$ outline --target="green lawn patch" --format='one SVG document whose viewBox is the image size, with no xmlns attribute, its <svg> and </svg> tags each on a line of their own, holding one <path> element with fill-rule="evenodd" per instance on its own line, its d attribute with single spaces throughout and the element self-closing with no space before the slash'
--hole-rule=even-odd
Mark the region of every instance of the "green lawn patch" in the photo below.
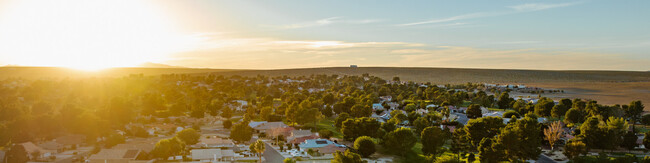
<svg viewBox="0 0 650 163">
<path fill-rule="evenodd" d="M 342 133 L 340 133 L 334 125 L 334 118 L 325 118 L 327 119 L 322 119 L 318 124 L 317 122 L 316 127 L 318 130 L 325 129 L 331 131 L 333 134 L 332 138 L 333 137 L 342 139 L 343 137 Z"/>
</svg>

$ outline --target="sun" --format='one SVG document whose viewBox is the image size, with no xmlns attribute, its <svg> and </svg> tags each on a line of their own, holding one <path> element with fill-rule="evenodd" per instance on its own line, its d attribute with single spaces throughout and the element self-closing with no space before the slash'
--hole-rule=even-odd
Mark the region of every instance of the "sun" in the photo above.
<svg viewBox="0 0 650 163">
<path fill-rule="evenodd" d="M 125 67 L 134 66 L 146 62 L 158 62 L 166 60 L 172 54 L 190 49 L 200 41 L 197 37 L 183 33 L 170 17 L 160 10 L 160 6 L 151 1 L 139 0 L 75 0 L 53 1 L 29 0 L 10 0 L 8 1 L 0 1 L 0 46 L 0 59 L 13 64 L 28 66 L 45 66 L 66 67 L 87 70 L 95 70 L 113 67 Z"/>
</svg>

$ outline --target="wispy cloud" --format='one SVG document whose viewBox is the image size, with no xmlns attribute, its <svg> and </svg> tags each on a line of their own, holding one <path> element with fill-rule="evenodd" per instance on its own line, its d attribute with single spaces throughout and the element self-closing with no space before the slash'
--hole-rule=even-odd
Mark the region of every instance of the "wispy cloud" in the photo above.
<svg viewBox="0 0 650 163">
<path fill-rule="evenodd" d="M 427 24 L 431 24 L 448 22 L 461 20 L 477 18 L 493 16 L 501 15 L 503 13 L 470 13 L 472 14 L 467 14 L 450 17 L 447 18 L 435 19 L 425 21 L 417 22 L 403 24 L 399 24 L 396 26 L 410 26 Z"/>
<path fill-rule="evenodd" d="M 279 28 L 284 29 L 295 29 L 312 27 L 316 27 L 330 25 L 339 23 L 340 24 L 367 24 L 381 22 L 385 20 L 381 19 L 358 19 L 360 20 L 352 19 L 343 19 L 343 17 L 330 17 L 328 18 L 320 19 L 312 21 L 298 23 L 280 26 L 282 27 Z"/>
<path fill-rule="evenodd" d="M 580 3 L 575 2 L 577 3 L 565 3 L 553 4 L 533 3 L 519 5 L 513 6 L 508 7 L 511 8 L 517 11 L 522 12 L 527 12 L 543 10 L 555 8 L 566 7 L 578 4 Z"/>
<path fill-rule="evenodd" d="M 335 22 L 335 20 L 340 19 L 340 17 L 331 17 L 329 18 L 321 19 L 313 21 L 300 23 L 285 25 L 286 26 L 282 26 L 282 28 L 287 29 L 293 29 L 310 27 L 323 26 L 331 24 Z"/>
<path fill-rule="evenodd" d="M 555 8 L 566 7 L 576 5 L 581 3 L 575 2 L 573 3 L 562 3 L 554 4 L 534 3 L 524 4 L 512 6 L 507 6 L 512 10 L 500 12 L 484 12 L 472 13 L 443 18 L 434 19 L 423 21 L 409 23 L 399 24 L 395 26 L 412 26 L 428 24 L 432 24 L 450 22 L 477 18 L 490 17 L 505 15 L 520 13 L 525 12 L 529 12 L 545 10 Z"/>
</svg>

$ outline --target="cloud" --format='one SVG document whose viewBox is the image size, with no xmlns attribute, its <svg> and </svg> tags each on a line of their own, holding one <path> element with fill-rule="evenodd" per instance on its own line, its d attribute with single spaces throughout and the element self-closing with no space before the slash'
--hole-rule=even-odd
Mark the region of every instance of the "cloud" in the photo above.
<svg viewBox="0 0 650 163">
<path fill-rule="evenodd" d="M 498 12 L 484 12 L 472 13 L 460 15 L 444 18 L 434 19 L 416 22 L 399 24 L 395 26 L 412 26 L 428 24 L 432 24 L 450 22 L 471 19 L 487 17 L 491 17 L 505 15 L 520 13 L 525 12 L 529 12 L 545 10 L 555 8 L 566 7 L 574 5 L 579 4 L 579 2 L 572 3 L 563 3 L 555 4 L 533 3 L 525 4 L 513 6 L 509 6 L 512 10 L 508 11 Z"/>
<path fill-rule="evenodd" d="M 203 49 L 190 52 L 178 53 L 174 58 L 163 63 L 188 67 L 230 68 L 241 69 L 269 69 L 307 67 L 321 67 L 344 66 L 354 64 L 366 66 L 425 67 L 480 68 L 523 69 L 550 69 L 554 70 L 575 69 L 647 70 L 649 59 L 631 59 L 618 54 L 596 53 L 581 51 L 562 51 L 550 49 L 517 49 L 509 50 L 480 48 L 456 46 L 434 46 L 417 43 L 401 42 L 353 42 L 334 40 L 286 40 L 271 38 L 229 38 L 223 35 L 219 35 L 214 39 L 210 40 Z"/>
<path fill-rule="evenodd" d="M 543 10 L 549 9 L 562 7 L 566 7 L 578 4 L 579 3 L 565 3 L 553 4 L 533 3 L 528 3 L 530 4 L 525 4 L 513 6 L 508 7 L 511 8 L 517 11 L 522 12 L 527 12 Z"/>
<path fill-rule="evenodd" d="M 342 24 L 367 24 L 381 22 L 385 20 L 381 19 L 364 19 L 356 20 L 348 19 L 344 19 L 341 17 L 331 17 L 327 18 L 305 22 L 286 25 L 280 26 L 281 29 L 295 29 L 313 27 L 325 26 L 335 24 L 337 23 Z"/>
<path fill-rule="evenodd" d="M 448 22 L 460 20 L 470 19 L 477 18 L 494 16 L 501 15 L 500 13 L 470 13 L 472 14 L 467 14 L 450 17 L 447 18 L 435 19 L 425 21 L 417 22 L 403 24 L 399 24 L 396 26 L 410 26 L 427 24 L 431 24 Z"/>
<path fill-rule="evenodd" d="M 285 25 L 286 26 L 282 26 L 282 28 L 287 29 L 293 29 L 310 27 L 323 26 L 328 25 L 334 23 L 335 20 L 340 19 L 340 17 L 331 17 L 329 18 L 321 19 L 313 21 L 300 23 Z"/>
</svg>

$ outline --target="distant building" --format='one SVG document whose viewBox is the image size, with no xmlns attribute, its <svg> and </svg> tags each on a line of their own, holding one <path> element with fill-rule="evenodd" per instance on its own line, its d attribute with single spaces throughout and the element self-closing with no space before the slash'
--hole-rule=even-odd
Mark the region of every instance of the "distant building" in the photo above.
<svg viewBox="0 0 650 163">
<path fill-rule="evenodd" d="M 350 65 L 351 68 L 357 68 L 359 66 L 355 65 Z"/>
</svg>

